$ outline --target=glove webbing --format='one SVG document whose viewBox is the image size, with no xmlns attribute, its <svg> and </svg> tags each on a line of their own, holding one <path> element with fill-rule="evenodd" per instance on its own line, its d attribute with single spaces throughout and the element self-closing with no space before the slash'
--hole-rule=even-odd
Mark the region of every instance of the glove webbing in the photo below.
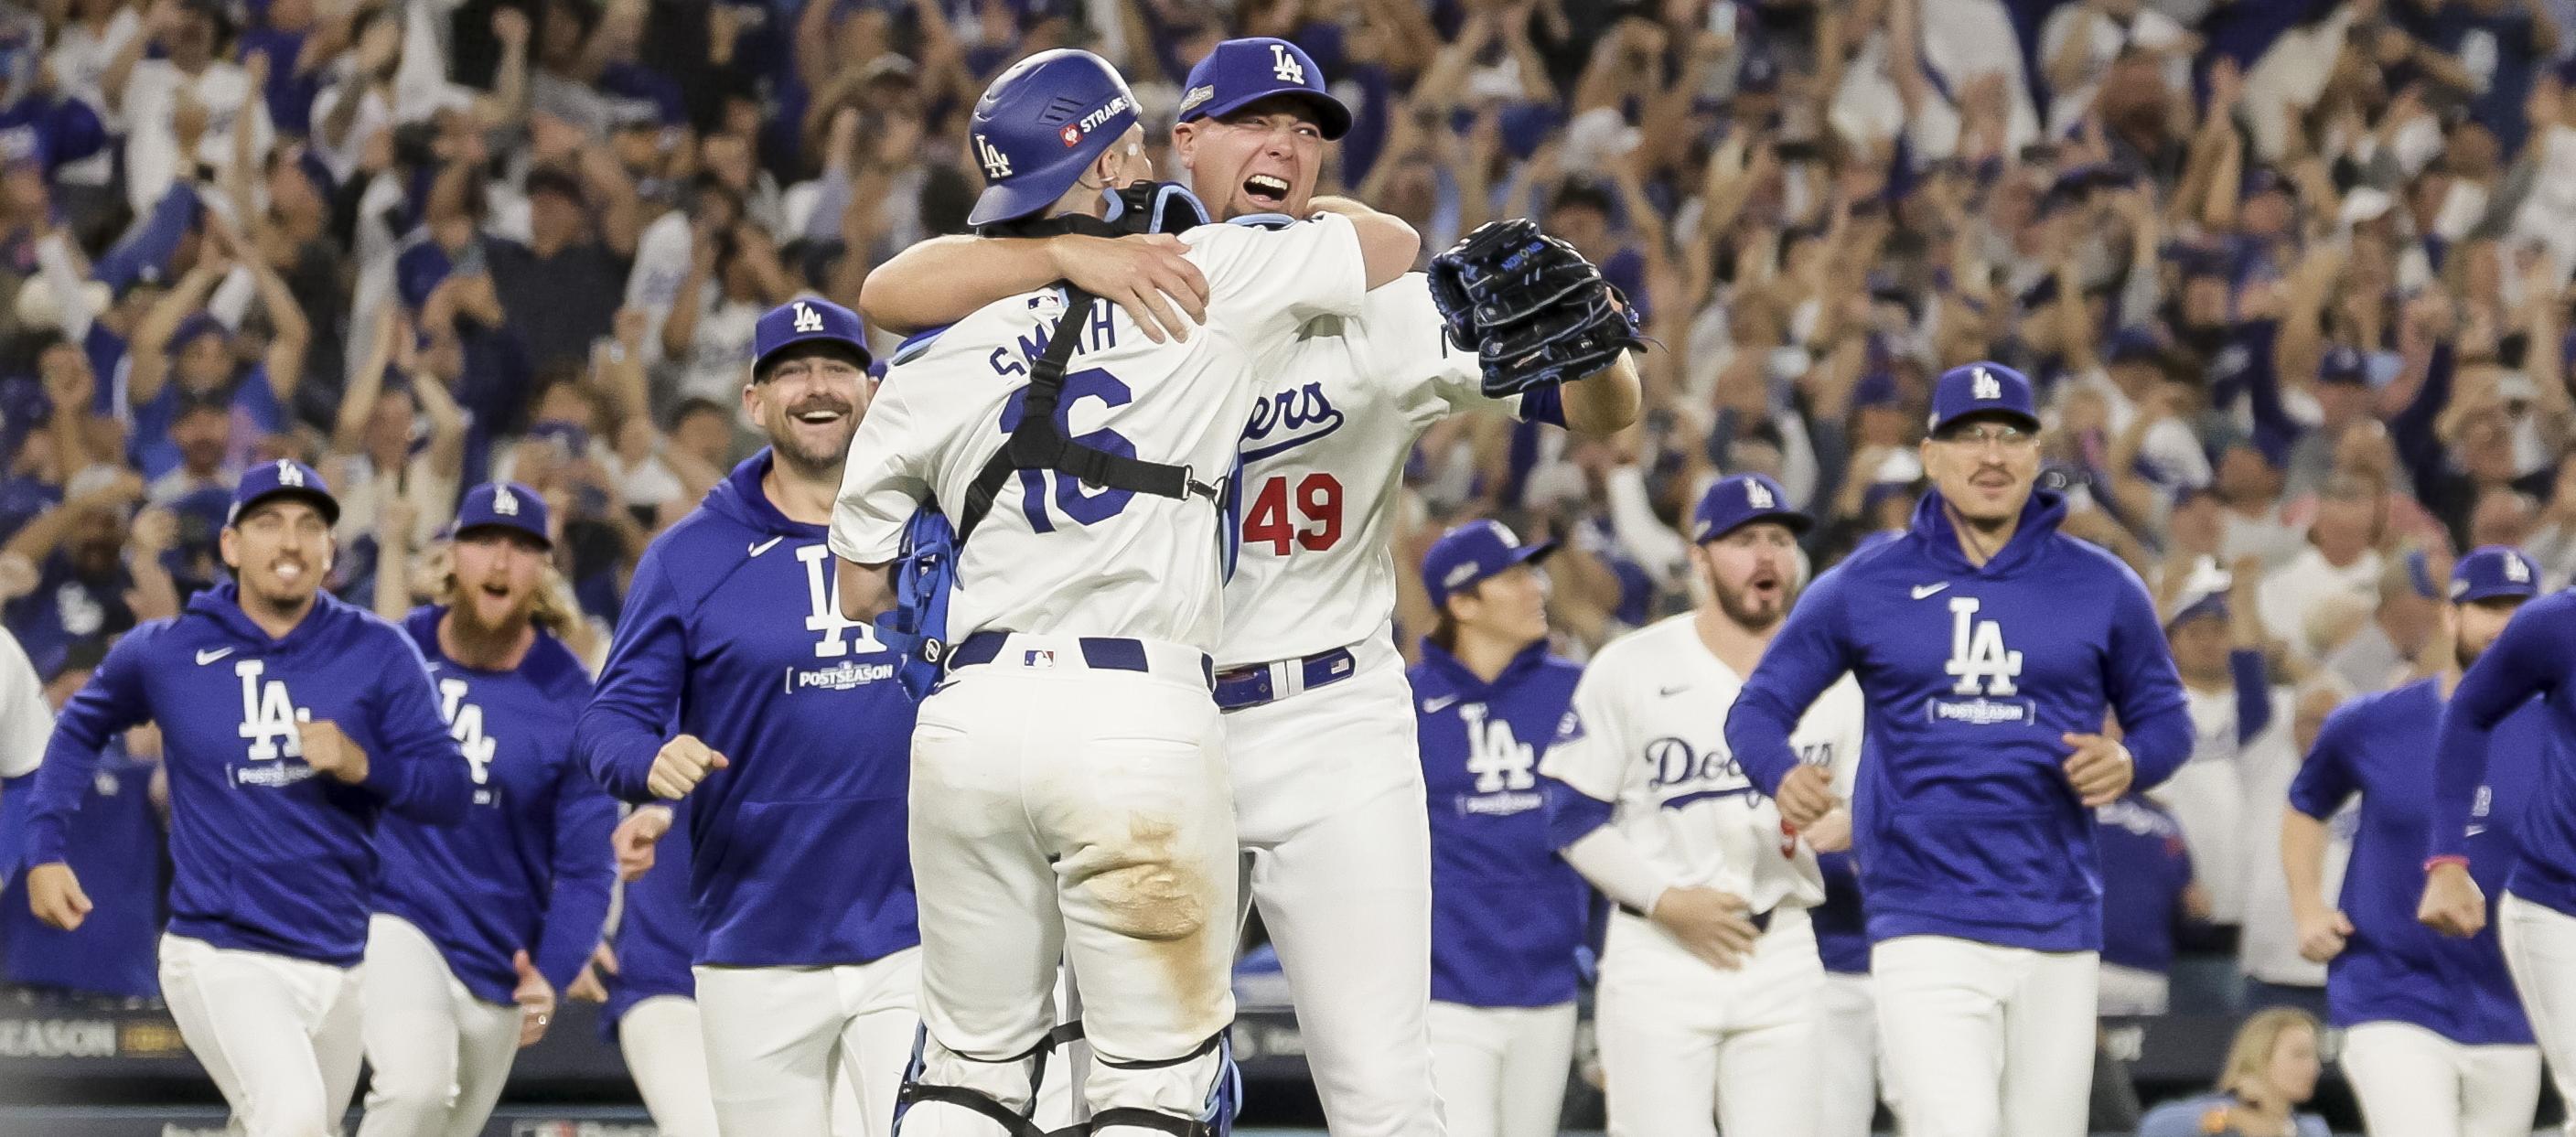
<svg viewBox="0 0 2576 1137">
<path fill-rule="evenodd" d="M 1066 284 L 1067 308 L 1052 329 L 1045 351 L 1031 362 L 1031 377 L 1018 423 L 1003 447 L 990 458 L 971 485 L 956 530 L 959 549 L 988 513 L 1010 476 L 1021 470 L 1048 470 L 1073 475 L 1089 485 L 1183 500 L 1194 493 L 1216 500 L 1219 487 L 1195 480 L 1192 467 L 1152 462 L 1112 453 L 1070 439 L 1057 425 L 1055 417 L 1061 398 L 1065 366 L 1075 349 L 1095 298 L 1080 288 Z"/>
</svg>

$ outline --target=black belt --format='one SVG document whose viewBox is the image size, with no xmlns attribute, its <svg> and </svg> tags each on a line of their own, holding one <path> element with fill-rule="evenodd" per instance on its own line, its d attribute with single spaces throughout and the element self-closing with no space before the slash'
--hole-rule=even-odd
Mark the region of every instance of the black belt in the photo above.
<svg viewBox="0 0 2576 1137">
<path fill-rule="evenodd" d="M 1774 910 L 1766 910 L 1761 912 L 1753 913 L 1748 917 L 1749 922 L 1760 932 L 1767 933 Z M 1646 912 L 1642 911 L 1631 905 L 1622 903 L 1617 905 L 1619 911 L 1651 922 L 1652 917 Z"/>
<path fill-rule="evenodd" d="M 1107 637 L 1078 637 L 1076 644 L 1086 666 L 1093 669 L 1129 671 L 1143 673 L 1151 671 L 1145 644 L 1135 639 Z M 983 631 L 970 636 L 950 653 L 948 666 L 952 669 L 990 663 L 998 657 L 1011 633 L 998 631 Z M 1213 661 L 1203 654 L 1198 657 L 1203 679 L 1214 687 Z"/>
<path fill-rule="evenodd" d="M 1262 705 L 1282 697 L 1275 689 L 1272 670 L 1278 664 L 1266 663 L 1230 668 L 1220 673 L 1215 678 L 1215 697 L 1220 709 L 1231 710 Z M 1337 648 L 1289 662 L 1300 669 L 1304 689 L 1312 689 L 1347 679 L 1356 672 L 1355 658 L 1349 648 Z"/>
</svg>

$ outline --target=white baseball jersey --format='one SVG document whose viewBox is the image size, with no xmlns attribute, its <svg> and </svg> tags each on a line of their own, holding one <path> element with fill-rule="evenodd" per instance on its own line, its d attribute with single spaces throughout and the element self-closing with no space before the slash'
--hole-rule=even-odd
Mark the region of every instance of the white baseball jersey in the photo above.
<svg viewBox="0 0 2576 1137">
<path fill-rule="evenodd" d="M 1588 664 L 1574 694 L 1574 717 L 1547 752 L 1540 770 L 1588 796 L 1614 804 L 1612 824 L 1673 886 L 1706 886 L 1741 897 L 1757 913 L 1779 905 L 1814 906 L 1825 894 L 1812 849 L 1787 835 L 1774 801 L 1756 789 L 1728 750 L 1723 733 L 1725 717 L 1744 681 L 1700 641 L 1692 612 L 1664 619 L 1611 642 Z M 1848 786 L 1863 734 L 1863 701 L 1855 681 L 1845 675 L 1808 709 L 1790 739 L 1804 761 L 1832 768 L 1837 784 Z"/>
<path fill-rule="evenodd" d="M 1114 305 L 1097 301 L 1064 377 L 1058 426 L 1079 442 L 1149 461 L 1190 467 L 1194 482 L 1221 483 L 1235 463 L 1237 436 L 1260 387 L 1252 363 L 1284 353 L 1307 320 L 1358 313 L 1366 286 L 1359 243 L 1349 220 L 1329 215 L 1275 229 L 1230 224 L 1198 227 L 1182 237 L 1211 287 L 1206 326 L 1184 342 L 1154 345 Z M 1218 635 L 1225 532 L 1210 502 L 1087 487 L 1068 474 L 1023 470 L 1007 481 L 961 557 L 947 634 L 956 640 L 982 629 L 1150 639 L 1213 650 Z M 1051 289 L 996 301 L 945 330 L 919 354 L 899 359 L 883 381 L 852 448 L 829 534 L 833 553 L 861 564 L 886 563 L 898 554 L 905 526 L 921 501 L 934 497 L 950 519 L 960 518 L 972 481 L 1015 426 L 1030 367 L 1062 310 L 1061 292 Z"/>
<path fill-rule="evenodd" d="M 1494 400 L 1482 395 L 1477 355 L 1450 347 L 1424 275 L 1415 272 L 1368 293 L 1356 317 L 1315 320 L 1303 328 L 1291 350 L 1265 359 L 1267 398 L 1253 407 L 1241 438 L 1240 545 L 1234 574 L 1224 589 L 1225 627 L 1216 662 L 1222 667 L 1299 657 L 1348 645 L 1378 633 L 1396 605 L 1391 526 L 1404 464 L 1416 439 L 1432 424 L 1457 410 L 1485 408 L 1516 412 L 1519 399 Z"/>
</svg>

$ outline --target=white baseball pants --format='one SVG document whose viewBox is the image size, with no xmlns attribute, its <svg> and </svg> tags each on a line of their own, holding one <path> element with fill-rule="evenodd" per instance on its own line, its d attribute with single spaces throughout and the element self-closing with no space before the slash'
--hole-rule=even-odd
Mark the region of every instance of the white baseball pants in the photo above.
<svg viewBox="0 0 2576 1137">
<path fill-rule="evenodd" d="M 355 1089 L 362 1060 L 359 970 L 253 951 L 218 948 L 201 940 L 165 933 L 159 943 L 159 975 L 163 996 L 183 1038 L 231 1107 L 233 1131 L 246 1137 L 337 1137 Z"/>
<path fill-rule="evenodd" d="M 2525 900 L 2508 891 L 2498 904 L 2497 921 L 2500 943 L 2530 1024 L 2563 1101 L 2576 1102 L 2576 917 Z M 2567 1137 L 2576 1137 L 2576 1115 L 2562 1127 Z"/>
<path fill-rule="evenodd" d="M 2098 955 L 2091 952 L 2044 952 L 1929 935 L 1896 938 L 1875 944 L 1871 960 L 1882 1040 L 1904 1137 L 2081 1137 L 2086 1131 L 2095 1051 Z"/>
<path fill-rule="evenodd" d="M 418 927 L 400 917 L 379 913 L 371 918 L 361 983 L 364 1007 L 362 1035 L 371 1075 L 358 1137 L 476 1137 L 481 1134 L 515 1060 L 523 1013 L 517 1005 L 496 1005 L 477 998 L 455 978 L 437 947 Z"/>
<path fill-rule="evenodd" d="M 1597 992 L 1596 1021 L 1611 1137 L 1711 1137 L 1715 1132 L 1772 1137 L 1812 1137 L 1816 1132 L 1820 1046 L 1817 1031 L 1824 976 L 1805 908 L 1777 908 L 1750 956 L 1738 970 L 1721 971 L 1691 953 L 1661 928 L 1624 911 L 1612 915 Z"/>
<path fill-rule="evenodd" d="M 1883 1087 L 1883 1064 L 1871 978 L 1866 974 L 1825 973 L 1821 995 L 1818 1050 L 1818 1137 L 1869 1137 Z"/>
<path fill-rule="evenodd" d="M 1550 1137 L 1558 1132 L 1577 1027 L 1577 1005 L 1571 1002 L 1550 1006 L 1489 1008 L 1434 1001 L 1428 1010 L 1434 1080 L 1445 1114 L 1446 1131 L 1453 1137 Z"/>
<path fill-rule="evenodd" d="M 1311 1075 L 1334 1137 L 1440 1137 L 1443 1131 L 1427 1014 L 1430 1001 L 1430 841 L 1412 695 L 1401 658 L 1383 636 L 1352 645 L 1354 673 L 1342 681 L 1223 715 L 1241 842 L 1252 855 L 1245 890 L 1258 910 L 1289 984 Z"/>
<path fill-rule="evenodd" d="M 923 1084 L 976 1090 L 1016 1112 L 1031 1107 L 1033 1063 L 1023 1058 L 1054 1025 L 1053 987 L 1060 960 L 1073 968 L 1092 1054 L 1083 1089 L 1093 1114 L 1130 1107 L 1188 1119 L 1201 1113 L 1221 1065 L 1211 1041 L 1232 1022 L 1237 847 L 1221 728 L 1200 652 L 1175 645 L 1144 643 L 1147 672 L 1092 668 L 1074 638 L 1012 634 L 993 662 L 958 668 L 921 706 L 913 747 L 910 843 L 921 907 Z M 1001 1125 L 960 1105 L 925 1101 L 905 1114 L 905 1137 L 998 1134 Z"/>
<path fill-rule="evenodd" d="M 2339 1060 L 2360 1107 L 2369 1137 L 2526 1137 L 2531 1131 L 2541 1083 L 2541 1055 L 2537 1046 L 2466 1046 L 2414 1024 L 2374 1020 L 2344 1030 Z"/>
<path fill-rule="evenodd" d="M 667 994 L 641 1000 L 617 1022 L 620 1048 L 633 1081 L 661 1137 L 718 1137 L 718 1123 L 709 1081 L 699 1008 L 691 998 Z"/>
<path fill-rule="evenodd" d="M 867 1137 L 885 1137 L 891 1130 L 896 1094 L 912 1051 L 918 1019 L 914 1009 L 920 985 L 921 951 L 910 948 L 868 963 L 822 967 L 694 967 L 708 1087 L 723 1137 L 765 1137 L 769 1134 L 842 1132 Z M 849 1086 L 856 1110 L 834 1108 L 835 1084 Z"/>
</svg>

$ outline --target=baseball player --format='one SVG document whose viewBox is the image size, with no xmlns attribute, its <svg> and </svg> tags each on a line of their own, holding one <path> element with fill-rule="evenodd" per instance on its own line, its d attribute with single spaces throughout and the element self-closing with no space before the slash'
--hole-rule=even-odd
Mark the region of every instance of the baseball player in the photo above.
<svg viewBox="0 0 2576 1137">
<path fill-rule="evenodd" d="M 1902 1120 L 1909 1137 L 2055 1137 L 2083 1131 L 2091 1079 L 2101 910 L 2090 810 L 2165 779 L 2192 751 L 2192 730 L 2181 685 L 2150 598 L 2136 575 L 2105 551 L 2057 532 L 2068 506 L 2056 492 L 2035 492 L 2039 427 L 2027 378 L 1995 363 L 1955 367 L 1936 380 L 1922 460 L 1932 482 L 1906 535 L 1854 556 L 1819 579 L 1782 628 L 1727 714 L 1726 742 L 1756 789 L 1772 794 L 1790 826 L 1815 825 L 1838 803 L 1825 768 L 1801 763 L 1791 735 L 1806 708 L 1848 670 L 1866 698 L 1869 757 L 1854 796 L 1854 851 L 1862 872 L 1882 1038 Z M 2106 733 L 2106 712 L 2115 712 L 2126 741 Z"/>
<path fill-rule="evenodd" d="M 657 803 L 638 806 L 620 824 L 612 837 L 625 885 L 610 954 L 614 968 L 602 977 L 607 997 L 602 1012 L 603 1029 L 612 1033 L 647 1110 L 662 1137 L 716 1137 L 717 1127 L 691 962 L 696 921 L 690 907 L 690 859 L 687 830 L 674 816 L 689 806 L 685 800 L 676 805 Z"/>
<path fill-rule="evenodd" d="M 1106 1129 L 1187 1127 L 1210 1113 L 1230 998 L 1237 848 L 1216 703 L 1209 696 L 1227 530 L 1213 500 L 1259 392 L 1254 362 L 1284 350 L 1307 321 L 1358 313 L 1366 290 L 1400 276 L 1418 250 L 1418 238 L 1399 220 L 1356 207 L 1307 222 L 1198 226 L 1179 238 L 1209 284 L 1208 333 L 1161 345 L 1085 292 L 1044 291 L 990 303 L 897 361 L 846 475 L 832 541 L 853 570 L 848 597 L 854 617 L 889 607 L 892 563 L 916 509 L 928 499 L 965 535 L 950 618 L 949 678 L 924 702 L 914 748 L 913 862 L 936 879 L 943 905 L 925 911 L 924 1039 L 909 1121 L 938 1133 L 1025 1127 L 1035 1079 L 1033 1050 L 1051 1026 L 1049 977 L 1060 955 L 1071 966 L 1095 1063 L 1082 1094 Z M 988 227 L 1107 212 L 1102 190 L 1150 177 L 1132 94 L 1101 59 L 1060 50 L 1025 59 L 996 79 L 977 106 L 969 130 L 988 185 L 969 222 Z M 1053 416 L 1019 413 L 1050 402 Z"/>
<path fill-rule="evenodd" d="M 1476 353 L 1443 339 L 1426 276 L 1410 274 L 1368 294 L 1358 315 L 1313 321 L 1289 348 L 1264 360 L 1265 395 L 1251 407 L 1239 440 L 1237 560 L 1224 592 L 1224 632 L 1216 653 L 1240 840 L 1252 856 L 1246 886 L 1289 978 L 1309 1068 L 1333 1132 L 1359 1137 L 1439 1133 L 1426 1014 L 1430 996 L 1431 856 L 1411 694 L 1390 629 L 1396 595 L 1391 536 L 1404 463 L 1416 439 L 1436 421 L 1465 409 L 1499 410 L 1604 437 L 1633 423 L 1640 394 L 1635 369 L 1622 355 L 1579 380 L 1497 397 L 1484 392 Z M 1327 147 L 1352 121 L 1306 53 L 1282 39 L 1226 40 L 1191 71 L 1172 145 L 1197 194 L 1221 220 L 1358 208 L 1312 195 Z M 1076 235 L 1042 240 L 948 237 L 914 246 L 871 274 L 862 302 L 879 325 L 901 328 L 941 325 L 992 301 L 1065 277 L 1107 299 L 1137 294 L 1130 269 L 1167 282 L 1170 302 L 1199 315 L 1197 269 L 1184 260 L 1161 264 L 1168 237 L 1100 240 Z M 1141 327 L 1190 331 L 1158 292 L 1126 306 Z"/>
<path fill-rule="evenodd" d="M 2530 1131 L 2540 1089 L 2541 1059 L 2494 933 L 2484 929 L 2468 940 L 2445 937 L 2415 921 L 2421 864 L 2434 817 L 2434 768 L 2423 759 L 2434 749 L 2444 695 L 2493 643 L 2520 607 L 2537 594 L 2537 568 L 2516 549 L 2487 545 L 2462 556 L 2454 567 L 2441 623 L 2451 649 L 2438 674 L 2348 702 L 2329 717 L 2292 785 L 2282 821 L 2281 854 L 2305 956 L 2330 963 L 2327 989 L 2332 1024 L 2344 1031 L 2341 1060 L 2372 1137 L 2521 1137 Z M 2529 700 L 2493 727 L 2498 757 L 2486 770 L 2489 786 L 2506 801 L 2527 800 L 2550 746 L 2548 711 Z M 2490 894 L 2512 865 L 2517 816 L 2511 809 L 2487 811 L 2472 842 L 2482 893 Z M 2328 905 L 2319 886 L 2328 820 L 2358 795 L 2358 825 L 2338 905 Z"/>
<path fill-rule="evenodd" d="M 1868 967 L 1869 947 L 1857 868 L 1847 850 L 1817 854 L 1817 865 L 1824 884 L 1825 900 L 1808 912 L 1824 971 L 1818 1022 L 1818 1137 L 1870 1137 L 1880 1100 L 1893 1102 L 1892 1089 L 1883 1073 L 1884 1059 Z"/>
<path fill-rule="evenodd" d="M 2489 647 L 2464 673 L 2443 708 L 2433 773 L 2428 873 L 2418 912 L 2419 920 L 2451 936 L 2474 937 L 2492 920 L 2521 1003 L 2562 1099 L 2576 1100 L 2576 773 L 2567 766 L 2568 748 L 2576 736 L 2576 592 L 2563 591 L 2527 602 Z M 2506 730 L 2536 698 L 2545 714 L 2547 747 L 2536 776 L 2512 777 L 2514 758 L 2530 751 Z M 2512 826 L 2510 845 L 2496 843 L 2497 828 Z M 2502 898 L 2489 908 L 2500 870 Z"/>
<path fill-rule="evenodd" d="M 164 918 L 161 902 L 167 891 L 163 809 L 154 799 L 160 756 L 144 730 L 140 755 L 130 752 L 126 739 L 112 736 L 103 748 L 93 781 L 78 804 L 82 824 L 66 833 L 65 860 L 85 884 L 111 896 L 149 898 L 149 903 L 119 903 L 89 914 L 75 930 L 61 930 L 39 921 L 15 888 L 0 891 L 9 904 L 0 914 L 0 982 L 132 1000 L 152 1000 L 159 995 L 156 948 Z M 45 682 L 39 704 L 47 729 L 11 758 L 22 755 L 31 772 L 42 756 L 53 712 L 83 686 L 104 657 L 109 645 L 82 640 L 65 648 L 63 669 Z M 0 851 L 14 865 L 24 836 L 19 825 L 33 792 L 31 776 L 9 785 L 5 813 L 16 816 L 0 821 Z M 8 670 L 13 641 L 0 632 L 0 671 Z M 0 736 L 16 726 L 0 723 Z"/>
<path fill-rule="evenodd" d="M 1538 566 L 1555 548 L 1553 541 L 1525 545 L 1496 521 L 1477 521 L 1449 531 L 1427 552 L 1421 576 L 1439 617 L 1409 675 L 1416 699 L 1433 850 L 1432 1000 L 1429 1013 L 1435 1082 L 1452 1137 L 1542 1137 L 1557 1132 L 1577 1024 L 1578 948 L 1585 942 L 1590 890 L 1549 842 L 1538 761 L 1569 715 L 1580 667 L 1548 652 L 1547 586 Z"/>
<path fill-rule="evenodd" d="M 363 1037 L 372 1075 L 359 1137 L 470 1137 L 481 1132 L 519 1048 L 543 1037 L 560 991 L 571 985 L 601 939 L 613 876 L 609 840 L 618 809 L 571 757 L 571 727 L 591 694 L 588 673 L 537 614 L 552 547 L 543 498 L 525 485 L 490 483 L 467 490 L 459 509 L 439 600 L 409 613 L 403 626 L 428 662 L 442 714 L 471 771 L 473 808 L 461 826 L 431 827 L 391 818 L 379 833 L 384 862 L 366 949 Z"/>
<path fill-rule="evenodd" d="M 1572 716 L 1541 768 L 1571 791 L 1554 804 L 1550 827 L 1565 857 L 1617 905 L 1603 949 L 1596 1013 L 1611 1133 L 1759 1133 L 1806 1137 L 1817 1131 L 1819 1095 L 1780 1088 L 1816 1084 L 1821 1048 L 1816 1031 L 1825 975 L 1807 912 L 1827 895 L 1810 842 L 1788 827 L 1731 754 L 1707 708 L 1729 702 L 1769 649 L 1798 596 L 1797 536 L 1812 524 L 1769 476 L 1740 473 L 1712 484 L 1694 510 L 1689 558 L 1706 591 L 1697 610 L 1657 622 L 1608 644 L 1585 671 Z M 1792 737 L 1799 761 L 1846 785 L 1860 745 L 1863 720 L 1859 689 L 1843 681 L 1806 710 Z M 1841 849 L 1850 826 L 1839 814 L 1817 825 L 1816 838 Z"/>
<path fill-rule="evenodd" d="M 894 658 L 864 625 L 845 620 L 833 598 L 837 573 L 824 540 L 840 470 L 869 399 L 868 356 L 855 314 L 818 298 L 780 304 L 758 321 L 743 407 L 772 440 L 711 491 L 698 509 L 655 539 L 638 565 L 597 694 L 578 722 L 574 748 L 608 792 L 630 802 L 688 799 L 696 998 L 719 1129 L 729 1137 L 826 1131 L 834 1066 L 854 1083 L 870 1134 L 885 1133 L 913 1031 L 919 957 L 912 878 L 903 844 L 907 745 L 914 704 L 893 680 Z"/>
<path fill-rule="evenodd" d="M 26 836 L 30 908 L 54 927 L 78 927 L 93 905 L 62 856 L 73 812 L 111 736 L 147 720 L 160 725 L 171 801 L 172 912 L 160 945 L 161 990 L 184 1039 L 232 1108 L 237 1129 L 253 1137 L 309 1137 L 336 1132 L 355 1087 L 361 1056 L 358 978 L 378 869 L 377 817 L 386 808 L 425 825 L 458 824 L 470 805 L 469 769 L 442 719 L 421 654 L 397 627 L 319 591 L 331 564 L 337 505 L 317 472 L 289 459 L 250 468 L 239 481 L 218 548 L 236 578 L 195 595 L 179 617 L 145 624 L 122 638 L 60 715 L 40 770 Z M 116 896 L 110 904 L 145 904 L 145 897 Z"/>
</svg>

